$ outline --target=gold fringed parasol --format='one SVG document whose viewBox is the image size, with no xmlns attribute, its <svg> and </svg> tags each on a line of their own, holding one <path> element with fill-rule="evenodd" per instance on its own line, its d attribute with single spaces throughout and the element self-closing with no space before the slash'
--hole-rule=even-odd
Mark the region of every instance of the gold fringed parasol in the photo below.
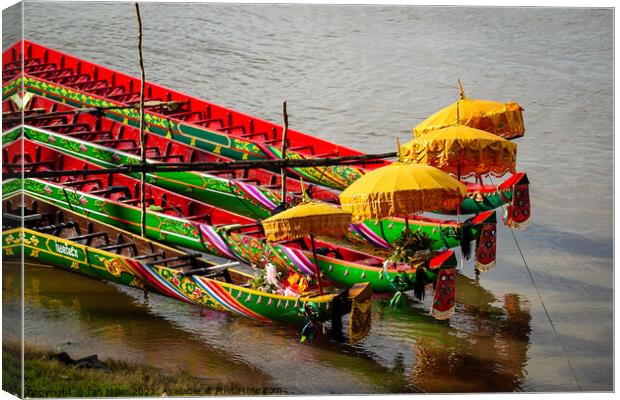
<svg viewBox="0 0 620 400">
<path fill-rule="evenodd" d="M 398 215 L 407 216 L 414 213 L 439 209 L 452 209 L 460 205 L 467 193 L 465 185 L 435 167 L 419 164 L 407 164 L 399 161 L 372 171 L 361 177 L 340 194 L 340 201 L 343 209 L 352 213 L 354 222 L 360 222 L 368 219 L 377 220 Z"/>
<path fill-rule="evenodd" d="M 315 271 L 320 293 L 322 294 L 314 237 L 318 235 L 333 236 L 344 236 L 348 231 L 351 221 L 351 214 L 337 207 L 324 203 L 307 200 L 300 204 L 262 221 L 262 224 L 268 241 L 294 240 L 306 236 L 310 236 L 315 266 Z"/>
<path fill-rule="evenodd" d="M 326 203 L 310 201 L 305 202 L 271 217 L 262 222 L 266 236 L 269 241 L 291 240 L 303 237 L 308 235 L 317 236 L 325 235 L 330 236 L 344 236 L 348 231 L 351 220 L 351 214 L 336 207 Z"/>
<path fill-rule="evenodd" d="M 517 103 L 513 102 L 503 103 L 487 100 L 469 99 L 465 95 L 459 80 L 460 95 L 460 99 L 455 103 L 435 113 L 415 127 L 413 133 L 416 138 L 435 130 L 458 124 L 464 125 L 485 131 L 504 138 L 511 139 L 523 136 L 525 130 L 523 118 L 523 108 Z"/>
<path fill-rule="evenodd" d="M 401 154 L 404 161 L 430 165 L 460 178 L 464 178 L 473 175 L 478 176 L 490 174 L 501 176 L 508 172 L 515 173 L 517 145 L 505 139 L 481 130 L 462 125 L 455 125 L 433 131 L 416 138 L 401 147 Z"/>
</svg>

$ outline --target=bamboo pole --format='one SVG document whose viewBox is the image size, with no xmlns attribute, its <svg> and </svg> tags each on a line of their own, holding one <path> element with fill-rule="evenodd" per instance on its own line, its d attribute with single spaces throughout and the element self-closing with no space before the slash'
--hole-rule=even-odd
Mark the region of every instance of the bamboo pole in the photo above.
<svg viewBox="0 0 620 400">
<path fill-rule="evenodd" d="M 140 192 L 141 198 L 141 236 L 145 238 L 146 232 L 146 197 L 145 190 L 146 172 L 144 167 L 146 166 L 146 136 L 144 133 L 144 99 L 145 75 L 142 51 L 142 24 L 139 6 L 139 4 L 135 2 L 135 8 L 138 27 L 138 57 L 140 69 L 140 76 L 141 80 L 140 87 L 140 104 L 139 108 L 140 120 L 139 124 L 140 136 L 140 150 L 142 171 L 141 176 L 141 188 Z"/>
<path fill-rule="evenodd" d="M 112 168 L 72 170 L 71 173 L 77 175 L 94 175 L 116 173 L 123 173 L 127 174 L 144 172 L 149 173 L 196 171 L 224 171 L 246 169 L 279 169 L 284 168 L 330 166 L 337 165 L 341 166 L 380 163 L 385 159 L 396 157 L 396 152 L 369 154 L 354 156 L 347 156 L 328 158 L 297 159 L 253 160 L 244 160 L 225 162 L 203 162 L 181 163 L 161 163 L 141 165 L 131 164 Z M 68 171 L 24 171 L 24 178 L 42 178 L 57 177 L 66 175 Z M 21 178 L 21 172 L 8 171 L 2 175 L 5 179 L 16 178 Z"/>
<path fill-rule="evenodd" d="M 318 259 L 316 251 L 316 247 L 315 242 L 314 235 L 311 234 L 310 236 L 313 255 L 314 260 L 315 272 L 320 296 L 324 294 L 323 293 L 320 276 L 320 271 L 318 265 Z"/>
<path fill-rule="evenodd" d="M 284 161 L 286 158 L 287 143 L 288 121 L 288 117 L 286 103 L 285 99 L 282 106 L 283 120 L 284 123 L 283 128 L 281 150 L 281 157 Z M 287 168 L 283 167 L 281 170 L 281 178 L 282 182 L 281 189 L 281 198 L 285 208 L 286 208 L 286 196 Z"/>
<path fill-rule="evenodd" d="M 140 101 L 136 104 L 124 106 L 88 107 L 84 108 L 78 108 L 71 110 L 48 112 L 49 113 L 41 112 L 24 116 L 25 121 L 29 120 L 46 118 L 56 116 L 81 114 L 86 113 L 98 113 L 106 111 L 122 110 L 127 109 L 134 109 L 140 106 Z M 144 107 L 152 107 L 173 106 L 182 102 L 176 101 L 163 102 L 155 101 L 144 102 Z M 21 112 L 17 113 L 5 112 L 3 115 L 3 120 L 8 121 L 14 121 L 21 120 Z M 39 110 L 44 111 L 44 108 Z"/>
</svg>

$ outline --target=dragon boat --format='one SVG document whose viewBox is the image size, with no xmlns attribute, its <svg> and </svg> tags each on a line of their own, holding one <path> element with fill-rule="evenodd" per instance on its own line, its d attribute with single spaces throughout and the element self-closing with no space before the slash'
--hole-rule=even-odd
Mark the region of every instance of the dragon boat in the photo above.
<svg viewBox="0 0 620 400">
<path fill-rule="evenodd" d="M 364 315 L 351 316 L 355 326 L 350 326 L 358 340 L 368 331 L 371 290 L 368 284 L 357 284 L 334 293 L 319 295 L 315 287 L 305 285 L 306 289 L 300 293 L 287 286 L 291 294 L 283 295 L 253 289 L 251 284 L 254 276 L 225 264 L 216 265 L 204 259 L 197 253 L 187 253 L 112 227 L 30 196 L 14 194 L 3 200 L 3 223 L 2 242 L 3 256 L 18 257 L 23 249 L 25 257 L 80 274 L 157 293 L 171 298 L 202 307 L 243 316 L 264 323 L 277 322 L 295 325 L 323 322 L 332 319 L 332 329 L 342 327 L 342 315 L 365 309 Z"/>
<path fill-rule="evenodd" d="M 139 101 L 139 79 L 26 40 L 17 43 L 3 53 L 3 99 L 16 95 L 22 102 L 20 90 L 23 84 L 25 94 L 35 94 L 78 107 L 97 107 L 109 118 L 135 126 L 139 125 L 139 112 L 135 106 Z M 148 131 L 157 135 L 166 136 L 202 149 L 234 159 L 281 159 L 282 126 L 251 116 L 147 82 L 145 86 L 147 105 L 145 112 L 145 124 Z M 498 185 L 478 184 L 466 182 L 471 197 L 456 210 L 437 210 L 443 213 L 473 214 L 494 209 L 503 205 L 509 206 L 506 222 L 511 227 L 525 227 L 530 217 L 529 182 L 525 173 L 517 173 Z M 363 153 L 289 128 L 287 135 L 287 158 L 295 159 L 359 155 Z M 291 168 L 292 172 L 313 182 L 336 189 L 344 189 L 361 176 L 365 169 L 385 165 L 390 161 L 385 161 L 371 165 Z"/>
<path fill-rule="evenodd" d="M 35 95 L 23 106 L 23 110 L 30 118 L 25 122 L 41 127 L 37 129 L 27 126 L 23 129 L 25 137 L 106 168 L 122 165 L 139 163 L 139 158 L 135 154 L 138 150 L 139 132 L 131 126 L 123 125 L 102 116 L 88 113 L 75 113 L 76 109 Z M 193 172 L 157 173 L 147 174 L 148 182 L 251 218 L 263 218 L 269 216 L 281 201 L 281 194 L 273 189 L 280 186 L 281 175 L 266 170 L 246 169 L 242 171 L 216 171 L 212 174 Z M 482 251 L 480 238 L 494 239 L 489 233 L 495 233 L 495 212 L 484 212 L 461 223 L 455 221 L 416 216 L 409 220 L 409 228 L 427 236 L 432 239 L 432 249 L 451 248 L 461 245 L 468 254 L 469 240 L 476 239 L 479 244 L 476 248 L 476 258 L 479 266 L 486 268 L 494 261 L 495 255 Z M 223 158 L 164 137 L 147 134 L 147 146 L 150 163 L 163 162 L 170 160 L 192 160 L 218 162 Z M 384 220 L 352 225 L 349 238 L 353 240 L 364 240 L 378 247 L 387 248 L 399 237 L 405 227 L 405 221 L 401 218 L 390 218 Z M 20 122 L 15 116 L 20 113 L 14 101 L 7 99 L 2 103 L 6 118 L 3 127 L 10 128 Z M 337 197 L 331 191 L 312 186 L 307 189 L 317 200 L 337 202 Z M 286 185 L 295 189 L 290 197 L 299 197 L 302 184 L 297 180 L 290 178 Z M 5 143 L 15 139 L 19 133 L 16 127 L 4 134 L 3 139 Z M 215 176 L 224 172 L 227 176 Z"/>
<path fill-rule="evenodd" d="M 3 132 L 21 124 L 22 111 L 29 117 L 25 124 L 63 135 L 54 136 L 65 140 L 48 144 L 62 151 L 69 151 L 75 155 L 107 168 L 128 164 L 140 164 L 140 131 L 130 125 L 125 125 L 103 116 L 90 113 L 76 113 L 79 109 L 38 96 L 32 96 L 21 110 L 10 98 L 3 101 Z M 268 170 L 256 168 L 245 168 L 241 170 L 218 170 L 203 172 L 152 173 L 147 175 L 149 182 L 239 214 L 254 218 L 266 218 L 282 203 L 281 192 L 281 175 Z M 209 162 L 218 163 L 230 160 L 219 155 L 213 154 L 172 139 L 146 133 L 146 155 L 149 163 L 192 162 Z M 318 200 L 333 203 L 338 203 L 338 196 L 331 190 L 305 184 L 305 191 Z M 288 178 L 286 182 L 289 203 L 301 198 L 302 184 L 299 179 Z M 38 138 L 30 129 L 27 136 L 34 140 Z M 88 151 L 76 151 L 81 145 L 88 146 Z M 13 134 L 4 141 L 13 140 Z M 137 173 L 131 176 L 141 176 Z"/>
<path fill-rule="evenodd" d="M 235 159 L 266 159 L 281 158 L 281 137 L 283 128 L 275 124 L 211 103 L 187 96 L 152 83 L 145 83 L 146 102 L 163 101 L 175 105 L 170 107 L 149 107 L 144 120 L 149 131 L 164 136 L 169 135 L 182 142 L 191 143 L 200 148 Z M 29 41 L 24 40 L 19 42 L 3 53 L 3 80 L 7 85 L 3 87 L 3 98 L 18 92 L 22 82 L 27 86 L 26 91 L 54 99 L 78 107 L 88 106 L 103 107 L 136 104 L 139 100 L 140 81 L 127 75 L 77 58 Z M 306 157 L 320 157 L 358 155 L 362 153 L 289 128 L 287 135 L 288 139 L 287 158 L 302 159 Z M 334 166 L 328 167 L 293 168 L 293 172 L 307 179 L 333 188 L 342 189 L 364 173 L 356 166 Z M 109 117 L 135 126 L 139 126 L 139 114 L 135 108 L 126 108 L 122 110 L 109 110 L 104 113 Z M 22 61 L 25 75 L 21 77 Z M 24 51 L 22 60 L 22 44 Z"/>
<path fill-rule="evenodd" d="M 146 237 L 179 247 L 206 252 L 222 257 L 241 261 L 259 267 L 271 263 L 280 268 L 293 270 L 302 273 L 311 283 L 315 277 L 309 238 L 298 240 L 269 243 L 265 239 L 260 222 L 203 203 L 152 185 L 147 185 Z M 40 200 L 51 202 L 59 207 L 79 213 L 87 217 L 136 233 L 140 232 L 139 181 L 129 176 L 103 173 L 85 176 L 68 174 L 47 180 L 32 178 L 5 180 L 3 184 L 3 197 L 10 196 L 21 191 Z M 378 291 L 399 292 L 416 288 L 416 281 L 425 285 L 439 285 L 439 271 L 454 271 L 455 259 L 451 250 L 440 253 L 435 261 L 431 260 L 420 268 L 383 268 L 385 259 L 317 239 L 318 268 L 328 279 L 341 283 L 333 275 L 341 272 L 347 281 L 356 280 L 360 283 L 368 283 Z M 4 157 L 3 172 L 28 171 L 59 171 L 93 169 L 102 169 L 96 165 L 35 143 L 26 138 L 3 146 Z M 402 280 L 405 285 L 393 285 L 393 280 Z M 23 159 L 21 151 L 23 145 Z"/>
</svg>

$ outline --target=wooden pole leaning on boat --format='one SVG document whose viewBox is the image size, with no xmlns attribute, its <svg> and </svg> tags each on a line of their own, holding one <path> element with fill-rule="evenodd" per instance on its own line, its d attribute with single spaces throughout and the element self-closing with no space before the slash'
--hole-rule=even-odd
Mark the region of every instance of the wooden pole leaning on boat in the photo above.
<svg viewBox="0 0 620 400">
<path fill-rule="evenodd" d="M 316 246 L 314 236 L 313 234 L 310 235 L 314 263 L 315 271 L 314 271 L 316 276 L 317 284 L 319 290 L 319 294 L 323 296 L 323 292 L 320 275 L 320 270 L 318 264 L 318 259 L 316 251 Z"/>
<path fill-rule="evenodd" d="M 139 109 L 140 119 L 139 123 L 140 139 L 140 150 L 142 171 L 141 178 L 141 189 L 140 193 L 141 199 L 141 236 L 145 238 L 146 232 L 146 197 L 145 190 L 146 172 L 144 167 L 146 166 L 146 136 L 144 133 L 144 99 L 145 79 L 145 75 L 142 51 L 142 24 L 139 6 L 139 4 L 135 2 L 135 7 L 138 29 L 138 58 L 140 69 L 141 82 L 140 83 L 140 104 Z"/>
<path fill-rule="evenodd" d="M 204 267 L 190 270 L 182 272 L 182 276 L 190 276 L 208 273 L 213 273 L 214 271 L 221 272 L 219 271 L 231 267 L 236 266 L 240 264 L 239 262 L 227 262 L 227 263 L 216 265 L 209 267 Z"/>
<path fill-rule="evenodd" d="M 34 109 L 35 113 L 23 116 L 24 121 L 48 118 L 53 116 L 72 115 L 88 113 L 102 113 L 105 111 L 112 111 L 128 109 L 135 109 L 140 107 L 140 101 L 139 103 L 123 106 L 124 105 L 113 106 L 77 108 L 72 110 L 49 112 L 44 112 L 44 109 Z M 148 107 L 175 107 L 184 103 L 179 101 L 162 101 L 152 100 L 143 102 L 145 108 Z M 21 111 L 17 112 L 3 112 L 2 116 L 4 121 L 19 121 L 22 119 L 21 115 Z"/>
<path fill-rule="evenodd" d="M 124 164 L 118 167 L 99 169 L 71 170 L 72 173 L 86 176 L 91 175 L 118 173 L 139 173 L 143 171 L 147 173 L 169 172 L 204 171 L 225 171 L 247 169 L 279 169 L 283 167 L 291 168 L 296 167 L 316 167 L 320 166 L 373 164 L 380 163 L 385 159 L 396 157 L 396 152 L 388 152 L 390 153 L 370 154 L 325 158 L 299 159 L 285 159 L 246 160 L 223 162 L 206 162 L 146 164 L 144 167 L 138 164 Z M 57 177 L 66 175 L 67 171 L 16 171 L 12 170 L 2 174 L 4 179 L 20 178 L 23 172 L 24 178 L 42 178 Z"/>
<path fill-rule="evenodd" d="M 284 160 L 286 159 L 287 142 L 288 122 L 288 117 L 286 105 L 286 100 L 284 100 L 282 105 L 283 119 L 284 124 L 283 127 L 282 139 L 281 150 L 281 159 Z M 286 180 L 287 172 L 287 168 L 282 166 L 281 171 L 281 178 L 282 182 L 281 189 L 281 199 L 285 209 L 286 207 L 286 186 L 287 178 Z"/>
</svg>

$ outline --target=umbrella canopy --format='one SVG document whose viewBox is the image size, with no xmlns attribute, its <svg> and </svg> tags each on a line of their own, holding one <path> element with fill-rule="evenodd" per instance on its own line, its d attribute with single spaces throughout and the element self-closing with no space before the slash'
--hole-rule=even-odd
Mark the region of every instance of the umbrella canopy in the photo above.
<svg viewBox="0 0 620 400">
<path fill-rule="evenodd" d="M 459 205 L 467 193 L 465 185 L 437 168 L 420 164 L 408 164 L 400 162 L 396 162 L 387 166 L 376 169 L 361 177 L 340 194 L 340 201 L 343 209 L 352 213 L 354 222 L 362 221 L 368 219 L 376 220 L 397 215 L 408 215 L 412 213 L 442 209 L 453 209 Z"/>
<path fill-rule="evenodd" d="M 455 125 L 430 132 L 414 139 L 401 147 L 401 156 L 404 161 L 430 165 L 461 178 L 473 175 L 478 176 L 490 174 L 501 176 L 508 172 L 514 173 L 516 165 L 516 144 L 500 137 L 481 130 L 462 125 Z"/>
<path fill-rule="evenodd" d="M 351 214 L 337 207 L 324 203 L 311 201 L 307 201 L 262 221 L 263 227 L 268 241 L 292 240 L 306 236 L 318 236 L 322 235 L 331 236 L 344 236 L 348 231 L 351 220 Z"/>
<path fill-rule="evenodd" d="M 465 95 L 459 79 L 460 100 L 432 115 L 414 128 L 414 137 L 419 137 L 431 131 L 458 124 L 465 125 L 478 129 L 486 131 L 504 138 L 511 139 L 523 136 L 525 131 L 522 112 L 523 108 L 516 102 L 502 103 L 494 101 L 485 100 L 469 99 Z"/>
<path fill-rule="evenodd" d="M 306 236 L 310 236 L 315 267 L 315 271 L 319 292 L 323 294 L 317 257 L 314 237 L 318 235 L 343 236 L 347 233 L 351 222 L 351 214 L 337 207 L 324 203 L 307 200 L 305 202 L 262 221 L 263 226 L 267 240 L 271 241 L 288 240 L 292 240 Z"/>
</svg>

